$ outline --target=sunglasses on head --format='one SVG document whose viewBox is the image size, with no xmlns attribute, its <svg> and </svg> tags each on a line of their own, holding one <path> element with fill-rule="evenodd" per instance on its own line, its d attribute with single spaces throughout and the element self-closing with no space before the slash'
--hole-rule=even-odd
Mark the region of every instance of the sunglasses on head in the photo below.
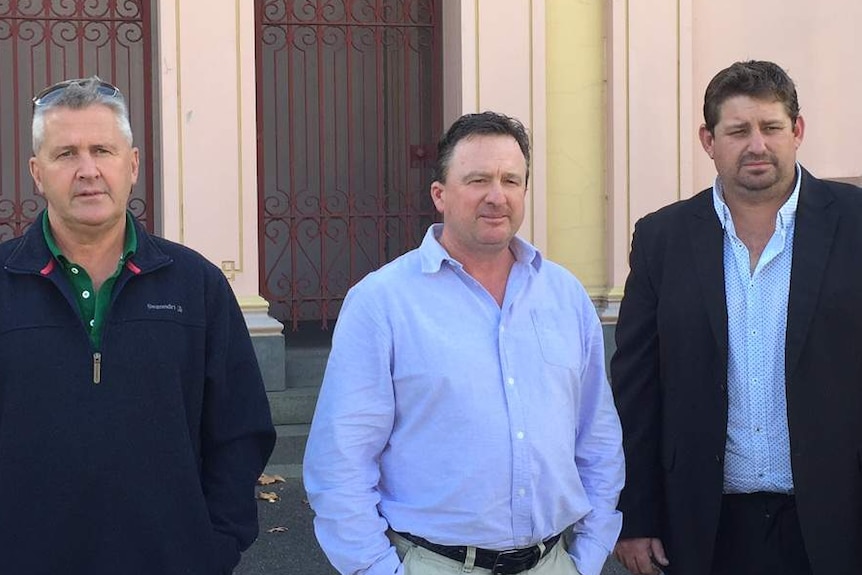
<svg viewBox="0 0 862 575">
<path fill-rule="evenodd" d="M 115 86 L 96 77 L 86 78 L 72 79 L 59 82 L 48 87 L 43 90 L 32 99 L 33 106 L 36 107 L 47 105 L 56 100 L 69 86 L 76 85 L 81 86 L 90 81 L 96 80 L 97 84 L 96 90 L 100 94 L 110 98 L 118 97 L 122 97 L 120 90 Z"/>
</svg>

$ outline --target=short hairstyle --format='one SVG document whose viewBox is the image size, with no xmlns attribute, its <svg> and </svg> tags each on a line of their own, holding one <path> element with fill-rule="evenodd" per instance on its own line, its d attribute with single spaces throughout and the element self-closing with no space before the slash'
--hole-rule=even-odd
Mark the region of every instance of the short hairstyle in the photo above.
<svg viewBox="0 0 862 575">
<path fill-rule="evenodd" d="M 768 99 L 782 103 L 794 126 L 799 115 L 800 109 L 794 82 L 782 68 L 773 62 L 752 60 L 735 63 L 718 73 L 710 82 L 705 92 L 703 113 L 706 128 L 712 134 L 720 119 L 720 106 L 729 98 L 741 95 L 761 100 Z"/>
<path fill-rule="evenodd" d="M 61 107 L 78 110 L 95 105 L 104 105 L 112 110 L 116 118 L 120 132 L 131 147 L 133 138 L 128 111 L 123 95 L 117 90 L 112 94 L 106 93 L 103 87 L 106 85 L 97 75 L 79 80 L 70 81 L 67 85 L 59 84 L 58 93 L 44 98 L 44 103 L 34 99 L 32 126 L 32 149 L 34 154 L 38 153 L 44 140 L 45 122 L 45 115 L 50 111 Z"/>
<path fill-rule="evenodd" d="M 433 173 L 434 180 L 444 183 L 448 174 L 449 165 L 453 151 L 458 142 L 476 136 L 495 135 L 510 136 L 516 140 L 523 154 L 527 166 L 525 186 L 529 178 L 530 166 L 530 140 L 527 130 L 519 120 L 505 115 L 489 111 L 479 113 L 465 114 L 454 122 L 438 142 L 436 162 Z"/>
</svg>

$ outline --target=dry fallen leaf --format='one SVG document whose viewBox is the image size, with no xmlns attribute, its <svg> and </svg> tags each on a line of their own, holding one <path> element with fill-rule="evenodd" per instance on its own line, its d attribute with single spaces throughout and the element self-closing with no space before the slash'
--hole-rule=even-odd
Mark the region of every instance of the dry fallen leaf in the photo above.
<svg viewBox="0 0 862 575">
<path fill-rule="evenodd" d="M 257 496 L 258 499 L 264 500 L 273 503 L 279 500 L 279 496 L 274 492 L 260 492 Z"/>
<path fill-rule="evenodd" d="M 269 475 L 264 473 L 260 475 L 257 481 L 258 485 L 270 485 L 274 483 L 284 483 L 285 479 L 279 475 Z"/>
<path fill-rule="evenodd" d="M 288 531 L 288 528 L 284 527 L 273 527 L 275 528 L 268 529 L 267 532 L 270 533 L 279 533 Z"/>
</svg>

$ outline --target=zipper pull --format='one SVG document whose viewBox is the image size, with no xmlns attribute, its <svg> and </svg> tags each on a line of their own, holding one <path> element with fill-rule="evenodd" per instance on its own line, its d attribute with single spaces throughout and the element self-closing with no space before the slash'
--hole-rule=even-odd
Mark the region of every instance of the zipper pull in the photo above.
<svg viewBox="0 0 862 575">
<path fill-rule="evenodd" d="M 93 354 L 93 384 L 99 384 L 101 380 L 101 362 L 102 360 L 101 353 L 97 352 Z"/>
</svg>

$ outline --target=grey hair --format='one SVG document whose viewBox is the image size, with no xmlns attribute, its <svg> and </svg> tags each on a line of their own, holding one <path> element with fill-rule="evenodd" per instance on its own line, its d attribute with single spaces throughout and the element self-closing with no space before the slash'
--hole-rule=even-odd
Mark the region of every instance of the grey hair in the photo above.
<svg viewBox="0 0 862 575">
<path fill-rule="evenodd" d="M 45 122 L 45 115 L 50 111 L 61 107 L 78 110 L 97 105 L 102 105 L 111 109 L 115 116 L 119 130 L 127 142 L 131 146 L 133 142 L 133 136 L 127 107 L 123 96 L 119 91 L 114 95 L 108 95 L 98 89 L 103 81 L 96 75 L 79 81 L 73 82 L 61 89 L 61 93 L 43 104 L 34 105 L 32 124 L 32 150 L 34 155 L 38 153 L 44 140 Z"/>
</svg>

